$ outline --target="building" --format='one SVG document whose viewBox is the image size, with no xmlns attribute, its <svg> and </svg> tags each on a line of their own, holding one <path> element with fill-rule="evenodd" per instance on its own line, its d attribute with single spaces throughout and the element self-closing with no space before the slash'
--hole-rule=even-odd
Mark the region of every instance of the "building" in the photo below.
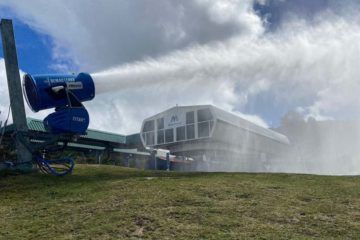
<svg viewBox="0 0 360 240">
<path fill-rule="evenodd" d="M 164 111 L 148 118 L 143 121 L 141 129 L 141 140 L 144 146 L 151 148 L 160 148 L 170 150 L 172 154 L 190 157 L 195 159 L 194 170 L 217 171 L 267 171 L 273 161 L 278 161 L 289 144 L 288 138 L 280 133 L 261 127 L 250 122 L 235 115 L 220 109 L 211 105 L 198 105 L 196 106 L 177 106 Z"/>
<path fill-rule="evenodd" d="M 144 120 L 142 124 L 140 133 L 126 136 L 92 129 L 88 129 L 86 134 L 68 142 L 65 150 L 80 152 L 86 159 L 93 159 L 91 163 L 102 163 L 141 168 L 147 168 L 153 166 L 162 166 L 162 160 L 156 157 L 157 153 L 150 149 L 168 149 L 172 155 L 176 155 L 176 161 L 171 161 L 171 169 L 207 171 L 277 171 L 270 168 L 276 164 L 281 165 L 280 161 L 284 160 L 283 154 L 289 147 L 289 141 L 287 137 L 277 132 L 261 127 L 230 113 L 210 105 L 200 105 L 196 106 L 177 106 L 164 111 Z M 27 120 L 31 143 L 35 145 L 45 141 L 52 135 L 45 130 L 42 120 L 29 118 Z M 14 132 L 14 125 L 6 126 L 3 143 L 14 143 L 11 136 Z M 56 145 L 63 146 L 64 142 L 60 138 Z M 190 157 L 192 161 L 187 161 Z M 157 159 L 161 161 L 156 163 Z"/>
<path fill-rule="evenodd" d="M 88 129 L 86 135 L 79 136 L 77 139 L 73 139 L 67 143 L 65 151 L 70 151 L 77 152 L 84 156 L 85 159 L 93 158 L 96 163 L 104 163 L 137 167 L 144 168 L 147 160 L 151 153 L 144 151 L 144 148 L 137 148 L 142 145 L 139 134 L 127 135 L 129 136 L 91 129 Z M 52 137 L 52 134 L 46 131 L 43 122 L 39 120 L 31 118 L 27 118 L 28 129 L 32 145 L 40 144 L 48 140 Z M 12 124 L 1 130 L 0 133 L 4 132 L 2 142 L 2 146 L 6 146 L 7 149 L 14 149 L 13 135 L 15 131 L 15 126 Z M 60 147 L 64 145 L 64 141 L 60 138 L 56 143 Z"/>
</svg>

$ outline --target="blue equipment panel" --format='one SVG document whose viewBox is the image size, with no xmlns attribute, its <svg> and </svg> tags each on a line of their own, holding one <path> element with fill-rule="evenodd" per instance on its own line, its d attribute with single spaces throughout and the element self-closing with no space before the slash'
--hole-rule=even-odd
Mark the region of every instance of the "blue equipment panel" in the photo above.
<svg viewBox="0 0 360 240">
<path fill-rule="evenodd" d="M 52 89 L 58 87 L 67 87 L 80 102 L 92 100 L 95 96 L 95 88 L 94 83 L 92 78 L 89 74 L 85 73 L 81 73 L 76 76 L 74 75 L 34 75 L 26 74 L 23 79 L 23 83 L 24 93 L 29 106 L 35 112 L 46 109 L 58 107 L 62 107 L 66 105 L 68 101 L 65 96 L 57 93 Z"/>
<path fill-rule="evenodd" d="M 81 107 L 79 108 L 66 108 L 60 109 L 53 113 L 52 113 L 45 118 L 43 122 L 46 130 L 52 133 L 56 134 L 67 133 L 71 133 L 84 135 L 85 134 L 89 124 L 89 115 L 86 109 Z"/>
</svg>

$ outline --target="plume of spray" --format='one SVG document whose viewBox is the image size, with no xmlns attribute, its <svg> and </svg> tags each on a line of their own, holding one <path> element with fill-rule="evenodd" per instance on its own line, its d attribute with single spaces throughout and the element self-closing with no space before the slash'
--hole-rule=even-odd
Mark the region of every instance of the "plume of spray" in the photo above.
<svg viewBox="0 0 360 240">
<path fill-rule="evenodd" d="M 247 104 L 249 99 L 264 95 L 273 101 L 270 106 L 277 106 L 282 109 L 289 109 L 296 108 L 306 117 L 313 117 L 319 120 L 357 118 L 360 114 L 360 101 L 358 97 L 360 69 L 357 65 L 360 61 L 360 25 L 353 19 L 347 19 L 328 12 L 320 15 L 316 21 L 310 25 L 304 21 L 293 21 L 283 26 L 281 30 L 273 33 L 234 36 L 226 41 L 190 47 L 184 50 L 174 52 L 156 59 L 147 59 L 113 68 L 93 74 L 98 94 L 112 92 L 125 92 L 135 88 L 163 89 L 159 92 L 172 91 L 191 93 L 201 99 L 202 94 L 208 96 L 208 92 L 216 92 L 214 104 L 221 101 L 222 96 L 232 96 L 227 98 L 231 110 L 240 109 Z M 283 171 L 289 170 L 299 172 L 321 172 L 319 166 L 329 163 L 326 173 L 335 173 L 340 163 L 323 159 L 313 159 L 318 165 L 314 164 L 311 169 L 277 168 Z M 355 164 L 354 172 L 360 172 L 360 164 Z M 319 136 L 318 141 L 325 141 L 324 136 Z M 344 149 L 335 148 L 334 152 L 340 152 Z M 349 143 L 358 139 L 347 139 Z"/>
<path fill-rule="evenodd" d="M 168 86 L 177 87 L 181 89 L 194 88 L 210 91 L 219 86 L 226 85 L 237 95 L 236 103 L 244 105 L 249 97 L 265 93 L 271 95 L 274 101 L 283 107 L 287 105 L 301 107 L 314 117 L 336 117 L 337 111 L 346 112 L 342 109 L 355 111 L 355 114 L 359 115 L 359 110 L 354 108 L 360 105 L 357 95 L 359 88 L 359 81 L 356 79 L 360 72 L 356 65 L 359 59 L 360 47 L 357 43 L 360 37 L 358 33 L 360 29 L 358 25 L 347 22 L 342 19 L 338 19 L 330 23 L 322 22 L 315 26 L 309 26 L 305 24 L 292 24 L 282 31 L 278 33 L 256 38 L 239 36 L 226 41 L 203 46 L 196 46 L 155 59 L 150 59 L 121 66 L 93 74 L 97 87 L 97 94 L 116 90 L 116 92 L 134 88 L 156 86 Z"/>
</svg>

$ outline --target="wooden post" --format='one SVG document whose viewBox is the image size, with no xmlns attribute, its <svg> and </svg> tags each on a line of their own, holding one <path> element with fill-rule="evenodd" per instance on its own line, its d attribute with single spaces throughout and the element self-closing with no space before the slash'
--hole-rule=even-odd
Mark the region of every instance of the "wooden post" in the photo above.
<svg viewBox="0 0 360 240">
<path fill-rule="evenodd" d="M 13 121 L 16 131 L 27 132 L 28 130 L 23 98 L 22 92 L 21 81 L 19 71 L 17 55 L 12 20 L 6 19 L 2 19 L 0 23 L 1 32 L 3 49 L 9 93 Z M 17 162 L 26 162 L 32 160 L 32 155 L 24 145 L 20 142 L 16 140 L 17 156 Z"/>
</svg>

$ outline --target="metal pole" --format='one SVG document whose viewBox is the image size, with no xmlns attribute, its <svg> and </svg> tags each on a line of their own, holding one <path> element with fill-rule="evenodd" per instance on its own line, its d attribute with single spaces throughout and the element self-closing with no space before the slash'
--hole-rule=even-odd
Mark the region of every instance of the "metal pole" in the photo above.
<svg viewBox="0 0 360 240">
<path fill-rule="evenodd" d="M 6 71 L 10 101 L 12 113 L 13 121 L 16 131 L 27 132 L 28 130 L 25 111 L 20 78 L 16 48 L 12 20 L 6 19 L 2 19 L 0 23 L 2 41 L 4 56 Z M 17 162 L 26 162 L 32 160 L 32 155 L 24 145 L 16 139 L 17 158 Z"/>
<path fill-rule="evenodd" d="M 154 156 L 155 166 L 155 170 L 157 170 L 157 162 L 156 151 L 154 151 Z"/>
<path fill-rule="evenodd" d="M 170 152 L 166 153 L 167 169 L 167 171 L 170 171 L 170 153 L 168 153 Z"/>
<path fill-rule="evenodd" d="M 101 164 L 101 156 L 102 156 L 101 152 L 97 150 L 96 153 L 97 160 L 99 165 Z"/>
</svg>

